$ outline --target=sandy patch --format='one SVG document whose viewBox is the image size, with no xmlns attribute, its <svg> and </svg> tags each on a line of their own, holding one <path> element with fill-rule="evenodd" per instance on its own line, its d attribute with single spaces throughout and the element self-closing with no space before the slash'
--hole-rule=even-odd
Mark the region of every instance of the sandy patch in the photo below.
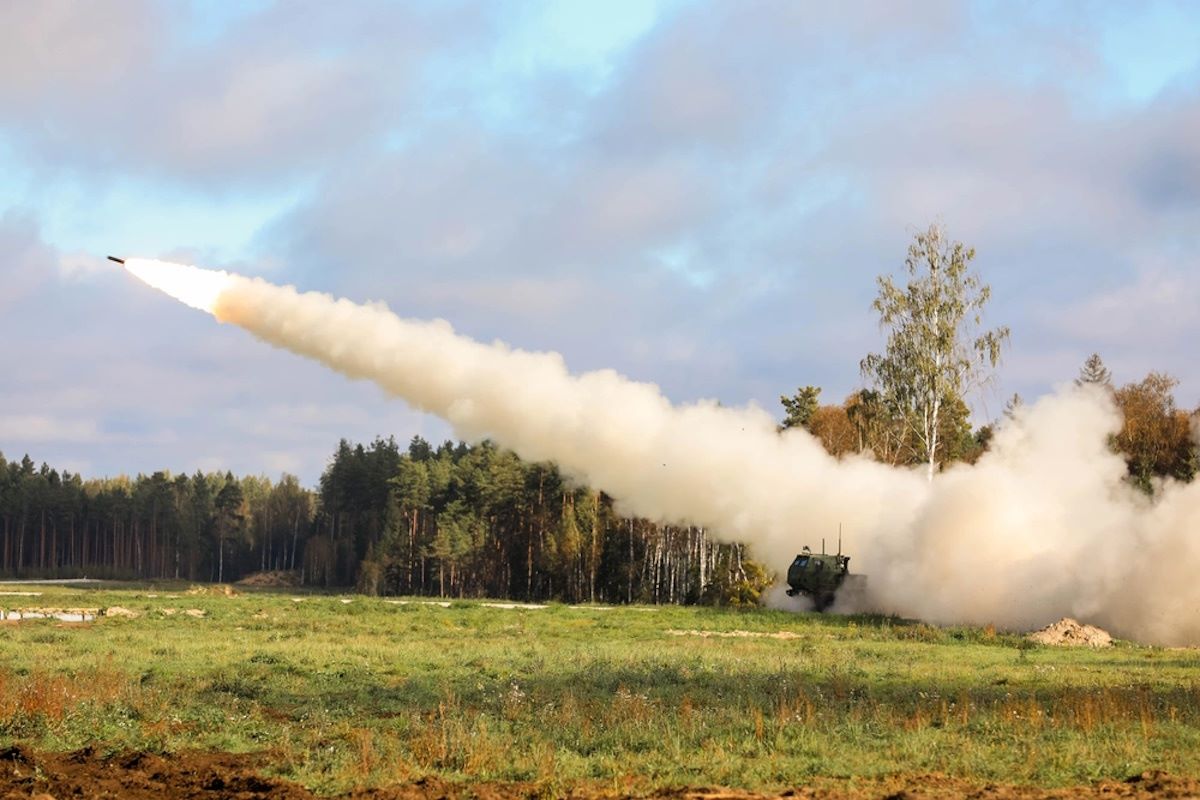
<svg viewBox="0 0 1200 800">
<path fill-rule="evenodd" d="M 186 594 L 194 596 L 197 595 L 214 596 L 237 597 L 238 593 L 231 584 L 216 584 L 214 585 L 195 585 L 188 589 Z"/>
<path fill-rule="evenodd" d="M 385 600 L 384 603 L 395 605 L 406 605 L 413 604 L 431 606 L 436 606 L 442 608 L 448 608 L 452 605 L 450 601 L 421 601 L 399 600 Z"/>
<path fill-rule="evenodd" d="M 100 613 L 100 609 L 96 608 L 17 608 L 19 609 L 0 610 L 0 619 L 7 621 L 18 621 L 48 619 L 66 622 L 93 622 Z"/>
<path fill-rule="evenodd" d="M 761 638 L 784 639 L 797 639 L 802 638 L 800 634 L 789 631 L 762 632 L 741 630 L 727 631 L 711 631 L 666 629 L 665 633 L 674 636 L 694 636 L 702 638 Z"/>
</svg>

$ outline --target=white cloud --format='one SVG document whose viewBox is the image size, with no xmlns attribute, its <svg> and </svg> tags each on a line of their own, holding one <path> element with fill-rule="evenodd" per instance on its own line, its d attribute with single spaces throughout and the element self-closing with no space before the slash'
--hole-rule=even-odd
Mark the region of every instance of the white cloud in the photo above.
<svg viewBox="0 0 1200 800">
<path fill-rule="evenodd" d="M 1138 342 L 1143 345 L 1169 345 L 1185 340 L 1193 342 L 1200 341 L 1200 318 L 1196 315 L 1200 306 L 1200 265 L 1190 271 L 1156 271 L 1141 273 L 1134 282 L 1113 289 L 1101 291 L 1083 299 L 1064 309 L 1058 322 L 1063 331 L 1079 339 L 1089 339 L 1107 344 L 1130 342 Z"/>
<path fill-rule="evenodd" d="M 774 408 L 778 395 L 804 383 L 822 384 L 831 402 L 856 386 L 858 359 L 881 342 L 869 307 L 875 275 L 899 269 L 912 231 L 940 215 L 954 236 L 978 247 L 977 264 L 995 291 L 989 320 L 1014 326 L 1014 347 L 1001 376 L 1028 396 L 1069 378 L 1093 349 L 1133 380 L 1153 368 L 1181 376 L 1181 399 L 1200 393 L 1192 354 L 1200 214 L 1200 103 L 1191 81 L 1135 107 L 1109 98 L 1111 71 L 1093 46 L 1098 20 L 1050 12 L 966 13 L 960 4 L 797 6 L 789 1 L 678 5 L 587 74 L 562 67 L 483 73 L 504 35 L 504 15 L 470 2 L 450 6 L 268 3 L 193 36 L 191 8 L 119 1 L 101 7 L 49 1 L 0 7 L 0 28 L 17 32 L 0 55 L 0 118 L 8 150 L 31 179 L 4 196 L 19 197 L 45 180 L 89 215 L 90 228 L 124 236 L 138 227 L 204 244 L 232 225 L 248 241 L 258 221 L 289 208 L 236 258 L 255 272 L 274 262 L 272 279 L 389 303 L 405 316 L 445 317 L 472 336 L 563 352 L 573 369 L 612 368 L 661 383 L 674 400 L 711 396 Z M 0 336 L 23 344 L 0 355 L 0 413 L 51 433 L 84 418 L 78 442 L 43 440 L 47 457 L 84 457 L 102 471 L 222 464 L 254 472 L 299 459 L 312 479 L 339 438 L 446 431 L 436 423 L 292 358 L 257 346 L 99 268 L 105 263 L 73 241 L 47 246 L 32 215 L 0 216 Z M 134 201 L 91 205 L 91 191 L 118 187 L 156 208 L 140 217 Z M 198 197 L 254 224 L 185 210 Z M 63 230 L 51 208 L 41 230 Z"/>
<path fill-rule="evenodd" d="M 224 190 L 233 185 L 319 173 L 343 150 L 380 137 L 398 117 L 417 77 L 416 66 L 434 45 L 447 52 L 475 39 L 488 18 L 465 5 L 426 8 L 366 2 L 346 10 L 327 3 L 269 3 L 260 11 L 231 18 L 217 39 L 195 41 L 188 33 L 207 12 L 202 6 L 172 8 L 131 0 L 96 5 L 51 0 L 34 4 L 6 4 L 0 11 L 0 25 L 10 40 L 0 55 L 0 119 L 16 149 L 49 174 L 66 166 L 119 175 L 140 172 Z"/>
<path fill-rule="evenodd" d="M 27 414 L 0 414 L 0 441 L 21 445 L 30 443 L 65 442 L 86 445 L 102 442 L 105 438 L 98 429 L 95 420 L 86 419 L 61 418 L 43 414 L 25 413 Z"/>
</svg>

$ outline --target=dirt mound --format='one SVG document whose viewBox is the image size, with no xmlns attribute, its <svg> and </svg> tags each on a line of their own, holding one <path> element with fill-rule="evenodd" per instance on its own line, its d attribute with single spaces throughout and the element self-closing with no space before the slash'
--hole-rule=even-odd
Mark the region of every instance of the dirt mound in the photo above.
<svg viewBox="0 0 1200 800">
<path fill-rule="evenodd" d="M 263 775 L 265 757 L 222 753 L 180 753 L 167 756 L 142 752 L 106 755 L 93 748 L 65 754 L 38 753 L 17 745 L 0 750 L 0 799 L 103 797 L 137 800 L 314 800 L 319 797 L 298 783 Z M 993 800 L 1033 800 L 1037 798 L 1155 798 L 1200 796 L 1200 781 L 1149 772 L 1121 781 L 1105 781 L 1085 786 L 1051 789 L 993 784 L 981 785 L 939 774 L 906 774 L 871 780 L 816 779 L 813 783 L 773 795 L 718 788 L 679 788 L 636 794 L 640 797 L 676 800 L 765 800 L 778 797 L 793 800 L 866 800 L 870 798 L 942 798 L 972 797 Z M 546 787 L 528 783 L 451 784 L 432 777 L 413 782 L 374 789 L 361 789 L 335 797 L 351 800 L 530 800 L 546 795 Z M 575 800 L 611 800 L 623 796 L 608 787 L 582 785 L 557 789 L 554 793 Z"/>
<path fill-rule="evenodd" d="M 1107 647 L 1112 645 L 1112 637 L 1108 632 L 1095 626 L 1081 623 L 1071 618 L 1064 618 L 1056 622 L 1030 634 L 1026 637 L 1036 643 L 1055 646 L 1074 646 Z"/>
<path fill-rule="evenodd" d="M 295 587 L 301 585 L 301 577 L 299 572 L 291 571 L 278 570 L 253 573 L 237 581 L 235 585 L 245 587 L 278 588 Z"/>
</svg>

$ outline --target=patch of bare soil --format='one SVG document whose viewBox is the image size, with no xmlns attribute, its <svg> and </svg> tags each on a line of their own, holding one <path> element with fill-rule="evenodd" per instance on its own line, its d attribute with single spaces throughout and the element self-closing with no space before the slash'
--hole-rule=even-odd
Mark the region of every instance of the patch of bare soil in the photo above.
<svg viewBox="0 0 1200 800">
<path fill-rule="evenodd" d="M 779 795 L 764 795 L 724 789 L 682 789 L 660 793 L 657 797 L 673 800 L 765 800 L 769 798 L 794 798 L 798 800 L 949 800 L 953 798 L 970 798 L 974 800 L 1066 800 L 1070 798 L 1124 799 L 1133 800 L 1156 798 L 1200 798 L 1200 781 L 1188 778 L 1177 778 L 1158 772 L 1147 772 L 1122 781 L 1102 781 L 1093 784 L 1055 789 L 999 784 L 980 784 L 939 774 L 915 775 L 909 774 L 869 780 L 820 780 L 813 785 L 790 789 Z"/>
<path fill-rule="evenodd" d="M 174 800 L 178 798 L 276 798 L 280 800 L 307 799 L 314 796 L 301 786 L 258 775 L 251 760 L 245 757 L 226 754 L 176 754 L 168 758 L 148 753 L 130 753 L 106 756 L 91 748 L 67 754 L 35 753 L 19 746 L 0 750 L 0 797 L 7 799 L 46 795 L 55 798 L 125 798 L 129 800 Z"/>
<path fill-rule="evenodd" d="M 65 754 L 38 753 L 19 746 L 0 749 L 0 800 L 87 798 L 121 798 L 128 800 L 314 800 L 318 797 L 297 783 L 263 775 L 264 757 L 219 753 L 183 753 L 166 756 L 147 753 L 104 754 L 92 748 Z M 801 800 L 866 800 L 870 798 L 932 800 L 965 797 L 987 800 L 1032 800 L 1036 798 L 1167 798 L 1200 796 L 1200 781 L 1150 772 L 1122 781 L 1107 781 L 1085 786 L 1056 789 L 973 783 L 940 775 L 904 775 L 878 780 L 825 780 L 776 795 L 764 795 L 718 788 L 683 788 L 651 793 L 624 794 L 607 787 L 554 787 L 553 793 L 577 800 L 613 800 L 620 797 L 662 798 L 666 800 L 766 800 L 770 798 L 795 798 Z M 432 778 L 378 789 L 357 790 L 339 797 L 349 800 L 531 800 L 547 796 L 547 786 L 529 783 L 495 783 L 451 784 Z"/>
<path fill-rule="evenodd" d="M 802 638 L 799 634 L 789 631 L 780 631 L 768 632 L 739 630 L 725 631 L 713 631 L 666 629 L 664 633 L 674 636 L 693 636 L 703 638 L 717 637 L 722 638 L 759 638 L 792 639 Z"/>
<path fill-rule="evenodd" d="M 97 608 L 51 608 L 43 607 L 31 608 L 25 607 L 6 610 L 0 610 L 0 620 L 9 621 L 35 620 L 42 619 L 53 619 L 65 622 L 92 622 L 101 611 Z"/>
<path fill-rule="evenodd" d="M 231 584 L 216 584 L 214 585 L 194 585 L 187 590 L 186 595 L 222 596 L 227 597 L 237 597 L 238 593 Z"/>
<path fill-rule="evenodd" d="M 1095 626 L 1081 623 L 1071 618 L 1064 618 L 1026 636 L 1031 641 L 1041 644 L 1055 646 L 1074 646 L 1107 647 L 1112 645 L 1112 637 L 1108 632 Z"/>
</svg>

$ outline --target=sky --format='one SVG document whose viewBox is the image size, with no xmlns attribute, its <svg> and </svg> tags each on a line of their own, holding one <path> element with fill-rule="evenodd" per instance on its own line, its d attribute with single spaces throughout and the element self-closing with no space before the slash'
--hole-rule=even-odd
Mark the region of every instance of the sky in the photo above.
<svg viewBox="0 0 1200 800">
<path fill-rule="evenodd" d="M 472 337 L 561 353 L 574 371 L 608 368 L 661 386 L 670 399 L 778 408 L 778 396 L 814 384 L 834 403 L 861 386 L 859 360 L 884 344 L 871 304 L 877 275 L 899 275 L 909 241 L 933 221 L 977 251 L 974 265 L 993 293 L 985 322 L 1013 330 L 995 385 L 971 399 L 978 425 L 998 416 L 1013 392 L 1032 399 L 1073 378 L 1087 355 L 1098 351 L 1122 384 L 1161 370 L 1177 377 L 1180 406 L 1200 404 L 1200 113 L 1200 3 L 674 1 L 246 2 L 0 2 L 0 306 L 0 452 L 91 475 L 205 469 L 317 479 L 340 438 L 447 438 L 445 424 L 173 302 L 112 267 L 105 254 L 167 258 L 238 271 L 362 301 L 382 301 L 404 317 L 445 319 Z"/>
</svg>

